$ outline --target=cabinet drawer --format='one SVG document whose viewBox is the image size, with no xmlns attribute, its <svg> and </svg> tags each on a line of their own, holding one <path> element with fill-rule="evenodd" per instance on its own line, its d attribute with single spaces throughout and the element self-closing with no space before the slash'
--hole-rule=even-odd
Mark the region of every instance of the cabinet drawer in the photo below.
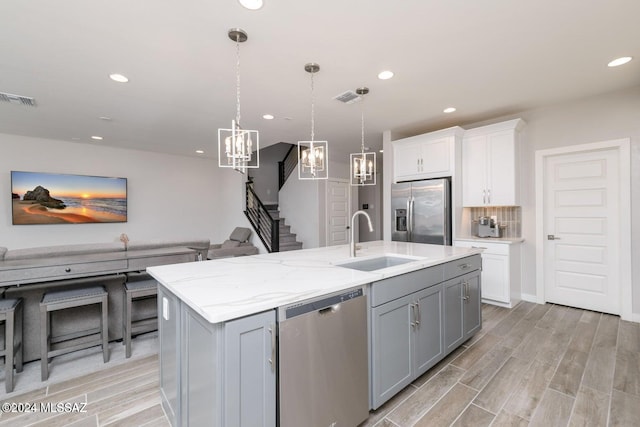
<svg viewBox="0 0 640 427">
<path fill-rule="evenodd" d="M 74 277 L 111 272 L 116 272 L 126 270 L 127 264 L 127 260 L 114 260 L 107 261 L 49 266 L 26 268 L 19 268 L 3 271 L 2 276 L 2 282 L 25 283 L 30 283 L 51 278 Z"/>
<path fill-rule="evenodd" d="M 508 255 L 510 246 L 509 243 L 502 243 L 487 241 L 455 241 L 454 246 L 460 247 L 477 248 L 483 249 L 483 254 Z"/>
<path fill-rule="evenodd" d="M 481 259 L 480 255 L 476 255 L 467 257 L 453 261 L 444 264 L 444 279 L 447 280 L 451 279 L 481 268 Z"/>
<path fill-rule="evenodd" d="M 371 287 L 370 302 L 372 307 L 374 307 L 426 288 L 442 282 L 444 269 L 442 265 L 435 266 L 400 275 L 372 283 Z"/>
<path fill-rule="evenodd" d="M 179 254 L 173 255 L 149 257 L 141 258 L 129 259 L 128 264 L 128 270 L 143 270 L 148 267 L 162 265 L 175 264 L 195 261 L 195 252 L 193 253 Z"/>
</svg>

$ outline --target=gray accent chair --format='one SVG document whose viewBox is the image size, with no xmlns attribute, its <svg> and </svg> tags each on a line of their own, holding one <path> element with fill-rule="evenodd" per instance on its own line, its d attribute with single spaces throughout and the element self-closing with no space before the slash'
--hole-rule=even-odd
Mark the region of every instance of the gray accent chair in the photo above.
<svg viewBox="0 0 640 427">
<path fill-rule="evenodd" d="M 248 228 L 240 227 L 236 227 L 229 237 L 229 239 L 220 244 L 211 244 L 208 253 L 208 259 L 214 259 L 240 256 L 253 255 L 258 253 L 258 249 L 249 240 L 252 231 Z"/>
</svg>

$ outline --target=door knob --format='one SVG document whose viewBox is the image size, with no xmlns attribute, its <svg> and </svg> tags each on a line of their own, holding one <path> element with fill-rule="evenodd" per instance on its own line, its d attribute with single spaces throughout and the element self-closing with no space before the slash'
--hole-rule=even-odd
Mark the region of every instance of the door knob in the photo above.
<svg viewBox="0 0 640 427">
<path fill-rule="evenodd" d="M 547 239 L 550 240 L 560 240 L 560 238 L 555 236 L 551 234 L 547 236 Z"/>
</svg>

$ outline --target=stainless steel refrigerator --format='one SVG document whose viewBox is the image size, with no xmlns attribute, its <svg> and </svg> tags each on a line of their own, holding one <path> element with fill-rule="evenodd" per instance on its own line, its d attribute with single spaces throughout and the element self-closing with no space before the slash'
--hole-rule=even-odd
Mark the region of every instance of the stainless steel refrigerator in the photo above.
<svg viewBox="0 0 640 427">
<path fill-rule="evenodd" d="M 451 245 L 452 240 L 451 221 L 451 193 L 450 178 L 441 178 L 392 184 L 391 197 L 392 241 L 402 241 L 446 245 Z"/>
</svg>

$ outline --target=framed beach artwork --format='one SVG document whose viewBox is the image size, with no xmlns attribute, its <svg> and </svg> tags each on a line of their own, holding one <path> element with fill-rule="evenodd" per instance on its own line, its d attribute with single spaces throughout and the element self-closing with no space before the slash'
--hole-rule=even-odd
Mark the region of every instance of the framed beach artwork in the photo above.
<svg viewBox="0 0 640 427">
<path fill-rule="evenodd" d="M 107 223 L 119 223 L 127 221 L 127 178 L 122 178 L 31 172 L 11 171 L 12 220 L 14 225 L 43 224 Z"/>
</svg>

